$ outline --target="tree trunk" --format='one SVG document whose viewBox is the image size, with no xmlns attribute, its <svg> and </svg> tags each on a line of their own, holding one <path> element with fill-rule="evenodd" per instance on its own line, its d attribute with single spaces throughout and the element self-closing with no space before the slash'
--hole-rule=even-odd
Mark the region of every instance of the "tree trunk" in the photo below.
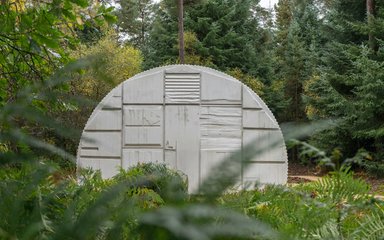
<svg viewBox="0 0 384 240">
<path fill-rule="evenodd" d="M 143 8 L 141 11 L 141 26 L 140 47 L 142 48 L 144 46 L 145 42 L 145 23 L 146 19 L 145 18 L 145 13 Z"/>
<path fill-rule="evenodd" d="M 367 12 L 368 17 L 370 16 L 374 16 L 375 7 L 375 3 L 374 0 L 366 0 L 366 4 Z M 368 22 L 370 19 L 368 18 Z"/>
<path fill-rule="evenodd" d="M 368 42 L 369 46 L 372 50 L 373 52 L 377 52 L 377 46 L 375 38 L 373 32 L 372 28 L 374 23 L 373 22 L 375 15 L 375 0 L 366 0 L 367 18 L 369 31 Z"/>
<path fill-rule="evenodd" d="M 179 38 L 179 58 L 180 64 L 184 64 L 184 33 L 183 14 L 183 0 L 178 0 L 178 20 Z"/>
</svg>

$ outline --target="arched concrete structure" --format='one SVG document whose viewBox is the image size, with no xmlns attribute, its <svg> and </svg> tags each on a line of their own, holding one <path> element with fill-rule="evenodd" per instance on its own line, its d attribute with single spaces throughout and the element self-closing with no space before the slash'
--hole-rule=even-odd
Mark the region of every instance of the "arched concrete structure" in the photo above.
<svg viewBox="0 0 384 240">
<path fill-rule="evenodd" d="M 210 168 L 235 151 L 240 151 L 242 147 L 256 138 L 269 139 L 279 139 L 279 144 L 260 155 L 254 157 L 240 175 L 239 183 L 243 184 L 250 181 L 258 181 L 265 183 L 284 184 L 287 180 L 287 155 L 282 133 L 273 115 L 264 102 L 250 89 L 239 81 L 221 72 L 206 67 L 186 65 L 171 65 L 153 69 L 139 74 L 125 81 L 112 90 L 100 103 L 95 109 L 85 126 L 78 150 L 77 159 L 78 167 L 90 167 L 94 169 L 100 169 L 104 178 L 111 177 L 117 173 L 119 167 L 127 168 L 141 162 L 162 162 L 185 173 L 188 177 L 190 193 L 195 191 L 203 179 L 209 174 Z M 258 143 L 255 148 L 262 147 Z"/>
</svg>

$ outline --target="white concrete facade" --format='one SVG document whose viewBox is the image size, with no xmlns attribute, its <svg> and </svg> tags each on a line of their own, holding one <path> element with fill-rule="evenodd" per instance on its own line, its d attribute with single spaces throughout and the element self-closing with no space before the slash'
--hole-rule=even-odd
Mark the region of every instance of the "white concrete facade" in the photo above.
<svg viewBox="0 0 384 240">
<path fill-rule="evenodd" d="M 189 192 L 195 192 L 205 177 L 209 175 L 210 169 L 221 162 L 223 158 L 237 151 L 241 151 L 246 144 L 253 143 L 255 138 L 261 140 L 255 144 L 255 148 L 262 148 L 268 145 L 268 139 L 278 139 L 278 143 L 271 147 L 266 151 L 247 160 L 248 162 L 239 174 L 239 186 L 245 186 L 249 182 L 257 181 L 263 183 L 286 184 L 288 166 L 286 149 L 281 131 L 273 115 L 264 102 L 250 89 L 239 81 L 223 73 L 206 67 L 186 65 L 171 65 L 153 69 L 139 74 L 123 82 L 109 93 L 94 110 L 84 129 L 77 155 L 77 163 L 79 168 L 89 167 L 95 169 L 100 169 L 103 177 L 108 178 L 118 173 L 120 167 L 127 168 L 141 162 L 159 162 L 181 171 L 188 176 Z"/>
</svg>

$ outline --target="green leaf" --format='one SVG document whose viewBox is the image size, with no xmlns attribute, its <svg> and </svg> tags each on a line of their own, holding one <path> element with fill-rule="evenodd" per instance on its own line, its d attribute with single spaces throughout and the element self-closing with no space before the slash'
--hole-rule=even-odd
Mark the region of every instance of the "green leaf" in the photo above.
<svg viewBox="0 0 384 240">
<path fill-rule="evenodd" d="M 39 53 L 41 52 L 41 49 L 39 45 L 35 40 L 31 38 L 30 40 L 30 44 L 32 51 Z"/>
<path fill-rule="evenodd" d="M 76 20 L 76 15 L 71 11 L 67 9 L 62 9 L 62 12 L 64 16 L 71 20 Z"/>
<path fill-rule="evenodd" d="M 104 13 L 103 16 L 104 18 L 109 24 L 114 23 L 117 21 L 117 17 L 113 15 L 108 13 Z"/>
<path fill-rule="evenodd" d="M 89 4 L 87 0 L 70 0 L 71 2 L 79 6 L 84 8 L 88 6 Z"/>
<path fill-rule="evenodd" d="M 37 42 L 43 45 L 43 44 L 50 48 L 54 49 L 59 48 L 59 42 L 54 40 L 54 39 L 47 38 L 47 37 L 37 33 L 33 35 L 33 39 Z"/>
</svg>

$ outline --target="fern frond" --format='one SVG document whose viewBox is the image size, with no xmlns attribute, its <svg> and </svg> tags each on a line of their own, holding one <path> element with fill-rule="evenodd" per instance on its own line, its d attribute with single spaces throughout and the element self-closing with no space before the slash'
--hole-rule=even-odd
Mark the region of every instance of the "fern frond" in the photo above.
<svg viewBox="0 0 384 240">
<path fill-rule="evenodd" d="M 322 226 L 312 233 L 309 235 L 310 239 L 319 240 L 323 240 L 340 239 L 340 235 L 336 221 L 333 219 L 327 222 Z"/>
<path fill-rule="evenodd" d="M 354 179 L 352 173 L 348 172 L 348 169 L 342 169 L 339 171 L 335 172 L 330 175 L 324 177 L 318 181 L 314 183 L 315 188 L 318 192 L 318 198 L 329 201 L 333 203 L 352 202 L 364 199 L 368 196 L 369 189 L 369 185 L 360 179 Z"/>
<path fill-rule="evenodd" d="M 382 210 L 381 209 L 381 214 L 376 213 L 371 215 L 367 217 L 366 221 L 364 223 L 360 223 L 360 227 L 354 232 L 354 239 L 375 240 L 379 239 L 383 239 L 384 233 L 384 220 L 383 222 L 384 211 Z"/>
</svg>

